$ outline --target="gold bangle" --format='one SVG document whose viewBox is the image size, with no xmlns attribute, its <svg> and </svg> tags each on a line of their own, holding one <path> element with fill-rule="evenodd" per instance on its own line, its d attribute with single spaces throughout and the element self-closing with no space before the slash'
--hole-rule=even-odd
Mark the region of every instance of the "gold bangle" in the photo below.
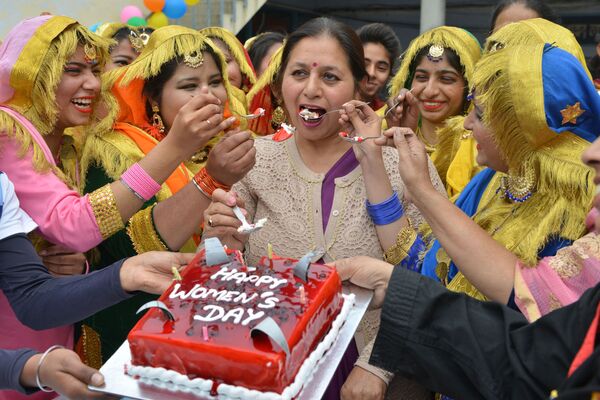
<svg viewBox="0 0 600 400">
<path fill-rule="evenodd" d="M 127 228 L 127 233 L 137 254 L 140 254 L 151 251 L 169 251 L 169 249 L 160 237 L 154 226 L 152 212 L 157 203 L 154 204 L 139 211 L 129 220 Z"/>
<path fill-rule="evenodd" d="M 402 260 L 408 256 L 408 253 L 417 236 L 416 231 L 409 225 L 400 230 L 397 236 L 396 243 L 391 247 L 385 251 L 384 258 L 385 261 L 394 265 L 399 264 Z"/>
<path fill-rule="evenodd" d="M 125 227 L 117 206 L 114 194 L 109 183 L 89 194 L 89 201 L 102 237 L 104 239 L 108 238 Z"/>
</svg>

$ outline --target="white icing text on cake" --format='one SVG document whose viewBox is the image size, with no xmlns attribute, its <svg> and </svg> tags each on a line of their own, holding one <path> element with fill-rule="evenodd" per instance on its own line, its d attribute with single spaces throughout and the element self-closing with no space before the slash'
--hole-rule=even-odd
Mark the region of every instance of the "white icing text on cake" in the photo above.
<svg viewBox="0 0 600 400">
<path fill-rule="evenodd" d="M 254 300 L 260 300 L 256 308 L 265 309 L 273 308 L 279 300 L 273 291 L 249 294 L 231 290 L 218 290 L 213 288 L 209 289 L 197 284 L 188 292 L 181 290 L 181 284 L 177 283 L 169 296 L 170 299 L 178 298 L 183 300 L 188 298 L 199 299 L 213 298 L 216 302 L 239 303 L 246 304 Z M 203 315 L 196 314 L 193 318 L 198 321 L 209 322 L 217 321 L 228 322 L 245 326 L 250 322 L 265 317 L 265 312 L 251 308 L 236 307 L 227 311 L 219 305 L 211 304 L 202 307 Z M 251 283 L 256 287 L 266 286 L 272 291 L 289 282 L 285 279 L 279 279 L 273 276 L 251 274 L 224 266 L 211 276 L 210 280 L 234 281 L 238 284 Z"/>
</svg>

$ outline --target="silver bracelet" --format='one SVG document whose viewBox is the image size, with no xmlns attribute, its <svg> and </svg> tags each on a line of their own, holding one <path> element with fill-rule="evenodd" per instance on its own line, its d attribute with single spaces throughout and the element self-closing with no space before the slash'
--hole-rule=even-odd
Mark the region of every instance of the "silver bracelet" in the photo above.
<svg viewBox="0 0 600 400">
<path fill-rule="evenodd" d="M 198 184 L 192 177 L 192 180 L 191 180 L 194 185 L 200 192 L 202 194 L 210 200 L 212 201 L 212 196 L 208 195 Z"/>
<path fill-rule="evenodd" d="M 63 349 L 66 347 L 59 345 L 54 345 L 50 347 L 49 347 L 42 355 L 39 361 L 38 362 L 36 370 L 36 383 L 39 389 L 44 392 L 53 392 L 54 390 L 48 387 L 44 387 L 41 382 L 40 379 L 40 375 L 39 375 L 42 364 L 49 353 L 54 350 L 59 349 Z"/>
<path fill-rule="evenodd" d="M 120 182 L 139 199 L 143 202 L 147 201 L 129 185 L 123 178 L 119 178 Z"/>
</svg>

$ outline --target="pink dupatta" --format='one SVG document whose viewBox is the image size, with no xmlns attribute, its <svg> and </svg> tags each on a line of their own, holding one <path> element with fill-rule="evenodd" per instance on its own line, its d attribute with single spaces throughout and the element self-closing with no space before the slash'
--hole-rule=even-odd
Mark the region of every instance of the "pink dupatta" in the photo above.
<svg viewBox="0 0 600 400">
<path fill-rule="evenodd" d="M 59 344 L 69 348 L 73 348 L 73 326 L 68 326 L 39 331 L 32 330 L 20 323 L 13 311 L 5 295 L 0 291 L 0 347 L 6 349 L 29 348 L 42 352 L 53 345 Z M 40 147 L 48 161 L 54 166 L 56 164 L 51 152 L 41 135 L 30 122 L 21 115 L 8 107 L 0 106 L 0 110 L 9 114 L 29 131 L 33 138 Z M 42 400 L 55 398 L 56 394 L 40 392 L 32 396 L 26 396 L 13 391 L 0 391 L 0 400 L 12 400 L 31 399 Z M 14 175 L 6 171 L 14 168 L 5 168 L 4 162 L 0 162 L 1 168 L 10 178 Z M 2 158 L 7 161 L 16 156 L 15 152 L 11 154 L 2 154 Z M 43 208 L 48 207 L 48 202 L 43 202 L 37 205 Z M 12 167 L 18 167 L 20 163 L 13 159 Z M 60 228 L 60 224 L 48 228 L 55 230 Z M 29 162 L 30 173 L 34 173 L 32 164 Z M 52 172 L 45 175 L 51 175 L 61 182 Z M 35 219 L 30 210 L 26 210 L 31 217 Z M 3 151 L 8 153 L 7 148 L 3 145 Z M 28 171 L 21 169 L 22 173 Z"/>
<path fill-rule="evenodd" d="M 36 171 L 33 165 L 33 150 L 29 149 L 23 157 L 19 157 L 22 144 L 5 132 L 0 132 L 0 170 L 6 173 L 13 183 L 22 207 L 39 226 L 39 231 L 48 241 L 81 251 L 88 250 L 101 242 L 102 238 L 87 197 L 82 198 L 51 172 L 42 174 Z M 43 352 L 52 345 L 59 344 L 69 348 L 73 347 L 73 327 L 69 326 L 40 331 L 35 331 L 21 324 L 17 319 L 4 294 L 0 292 L 0 349 L 30 348 Z M 5 38 L 0 48 L 0 103 L 6 103 L 13 97 L 15 90 L 11 85 L 13 68 L 19 56 L 36 31 L 51 19 L 51 16 L 42 16 L 23 21 L 13 28 Z M 6 106 L 0 106 L 0 110 L 8 114 L 26 129 L 39 147 L 50 164 L 55 166 L 56 164 L 51 152 L 38 130 L 21 114 Z M 55 393 L 39 392 L 29 397 L 14 391 L 0 391 L 0 400 L 14 400 L 29 399 L 44 400 L 56 397 Z"/>
<path fill-rule="evenodd" d="M 600 282 L 600 236 L 592 231 L 576 241 L 570 246 L 560 249 L 555 256 L 543 258 L 536 267 L 529 267 L 520 263 L 516 265 L 514 287 L 516 304 L 529 321 L 533 321 L 554 310 L 572 303 L 579 299 L 586 290 L 595 286 Z M 595 210 L 593 210 L 587 220 L 589 222 L 593 221 Z"/>
</svg>

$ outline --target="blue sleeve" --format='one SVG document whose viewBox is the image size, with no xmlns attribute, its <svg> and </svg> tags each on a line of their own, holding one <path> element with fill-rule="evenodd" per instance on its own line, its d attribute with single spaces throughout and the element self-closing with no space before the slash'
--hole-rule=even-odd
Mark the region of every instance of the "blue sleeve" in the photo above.
<svg viewBox="0 0 600 400">
<path fill-rule="evenodd" d="M 6 389 L 15 390 L 27 394 L 35 392 L 35 389 L 27 389 L 20 385 L 20 376 L 26 361 L 37 353 L 33 350 L 28 349 L 10 350 L 6 350 L 0 349 L 0 390 Z"/>
<path fill-rule="evenodd" d="M 416 238 L 408 252 L 408 255 L 400 262 L 400 266 L 406 269 L 411 270 L 417 272 L 421 272 L 422 263 L 420 260 L 420 255 L 425 249 L 425 245 L 420 235 L 417 234 Z"/>
<path fill-rule="evenodd" d="M 538 259 L 542 259 L 542 258 L 556 255 L 557 251 L 564 247 L 571 246 L 574 241 L 560 237 L 556 237 L 549 240 L 547 244 L 538 252 Z"/>
<path fill-rule="evenodd" d="M 130 297 L 121 287 L 119 276 L 122 260 L 92 274 L 55 278 L 50 275 L 38 256 L 28 238 L 22 233 L 0 240 L 0 288 L 6 296 L 19 320 L 25 325 L 33 329 L 41 330 L 75 323 L 101 310 Z"/>
</svg>

